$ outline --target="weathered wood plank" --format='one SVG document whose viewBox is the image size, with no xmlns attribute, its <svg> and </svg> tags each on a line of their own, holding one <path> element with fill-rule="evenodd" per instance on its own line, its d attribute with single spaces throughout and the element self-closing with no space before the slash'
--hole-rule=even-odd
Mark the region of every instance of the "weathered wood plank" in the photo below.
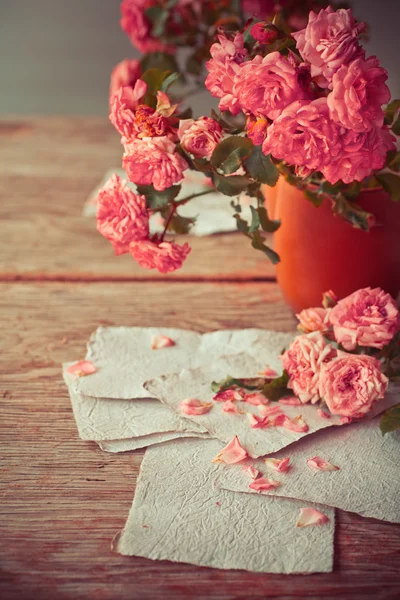
<svg viewBox="0 0 400 600">
<path fill-rule="evenodd" d="M 129 256 L 115 257 L 111 245 L 96 232 L 94 219 L 81 216 L 84 201 L 109 168 L 120 165 L 121 149 L 118 138 L 110 124 L 104 119 L 54 118 L 28 118 L 14 121 L 0 121 L 0 218 L 2 225 L 0 256 L 0 278 L 4 280 L 26 279 L 55 280 L 159 280 L 166 277 L 157 273 L 141 269 Z M 193 249 L 183 269 L 167 277 L 179 279 L 247 280 L 274 278 L 274 268 L 263 254 L 252 249 L 248 239 L 237 232 L 203 238 L 188 237 Z"/>
<path fill-rule="evenodd" d="M 304 597 L 318 599 L 349 598 L 360 600 L 370 597 L 380 600 L 397 599 L 400 589 L 399 577 L 400 527 L 339 512 L 336 541 L 336 565 L 333 575 L 285 576 L 254 574 L 237 571 L 220 571 L 179 564 L 118 556 L 110 552 L 111 538 L 123 525 L 131 504 L 142 452 L 115 456 L 104 453 L 95 445 L 78 440 L 66 390 L 61 379 L 60 362 L 83 356 L 88 335 L 99 324 L 180 326 L 205 331 L 218 328 L 260 326 L 289 331 L 294 327 L 294 320 L 274 283 L 153 283 L 102 283 L 4 283 L 0 285 L 1 338 L 0 343 L 0 392 L 2 416 L 0 422 L 1 471 L 0 534 L 0 595 L 2 599 L 75 598 L 158 600 L 204 598 L 217 600 L 259 598 L 278 598 L 288 600 Z"/>
</svg>

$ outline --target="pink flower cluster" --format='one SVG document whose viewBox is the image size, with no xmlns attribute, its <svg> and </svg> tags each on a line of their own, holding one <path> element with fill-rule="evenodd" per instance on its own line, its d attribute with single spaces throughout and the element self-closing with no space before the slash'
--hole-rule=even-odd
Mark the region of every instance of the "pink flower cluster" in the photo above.
<svg viewBox="0 0 400 600">
<path fill-rule="evenodd" d="M 380 360 L 375 356 L 364 354 L 350 354 L 352 350 L 364 347 L 381 350 L 388 345 L 400 328 L 400 320 L 399 311 L 392 297 L 379 289 L 362 289 L 339 301 L 331 308 L 314 308 L 303 310 L 298 316 L 300 330 L 306 333 L 297 337 L 280 359 L 289 376 L 289 387 L 303 403 L 309 402 L 314 403 L 321 399 L 325 401 L 331 413 L 347 417 L 358 418 L 371 410 L 375 402 L 383 397 L 388 385 L 388 378 L 382 373 Z M 347 351 L 340 350 L 340 346 Z"/>
<path fill-rule="evenodd" d="M 144 53 L 162 51 L 172 51 L 171 47 L 166 45 L 156 38 L 151 35 L 152 24 L 146 15 L 146 9 L 151 7 L 155 4 L 150 0 L 123 0 L 121 4 L 121 19 L 120 23 L 123 30 L 128 36 L 133 44 L 140 52 Z"/>
<path fill-rule="evenodd" d="M 333 10 L 330 6 L 316 14 L 311 10 L 307 26 L 293 35 L 303 63 L 292 54 L 287 57 L 275 52 L 249 59 L 241 33 L 232 38 L 221 35 L 211 49 L 212 58 L 207 64 L 209 74 L 205 84 L 212 94 L 220 99 L 220 108 L 236 114 L 242 111 L 248 116 L 247 132 L 254 143 L 262 146 L 263 152 L 294 166 L 299 175 L 306 176 L 317 170 L 331 183 L 361 181 L 373 171 L 383 167 L 388 151 L 395 148 L 395 139 L 384 124 L 383 105 L 390 101 L 390 93 L 386 84 L 387 74 L 376 57 L 366 58 L 357 38 L 365 29 L 365 24 L 356 22 L 350 9 Z M 254 34 L 262 41 L 263 29 L 258 23 Z"/>
<path fill-rule="evenodd" d="M 133 192 L 128 186 L 128 182 L 122 179 L 115 173 L 99 192 L 97 202 L 97 230 L 110 241 L 117 256 L 129 252 L 139 265 L 147 269 L 156 269 L 162 273 L 167 273 L 180 268 L 191 250 L 187 243 L 182 246 L 172 242 L 164 242 L 154 235 L 151 240 L 149 229 L 149 212 L 147 208 L 145 196 Z"/>
</svg>

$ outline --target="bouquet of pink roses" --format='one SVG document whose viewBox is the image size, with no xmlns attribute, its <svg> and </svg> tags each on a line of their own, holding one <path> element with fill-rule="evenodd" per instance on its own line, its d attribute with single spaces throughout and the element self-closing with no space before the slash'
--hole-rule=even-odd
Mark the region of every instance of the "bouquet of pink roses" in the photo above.
<svg viewBox="0 0 400 600">
<path fill-rule="evenodd" d="M 374 217 L 354 202 L 361 189 L 382 185 L 396 201 L 400 196 L 400 154 L 396 151 L 395 136 L 400 133 L 399 100 L 389 103 L 390 93 L 386 84 L 387 74 L 375 56 L 367 57 L 359 41 L 366 25 L 355 21 L 350 9 L 323 8 L 318 12 L 311 11 L 302 29 L 295 32 L 293 2 L 282 2 L 277 16 L 269 22 L 260 11 L 262 6 L 271 14 L 275 3 L 214 1 L 207 2 L 124 0 L 122 4 L 122 27 L 140 49 L 152 52 L 139 61 L 124 61 L 115 68 L 111 77 L 110 119 L 121 136 L 124 169 L 135 190 L 115 175 L 99 193 L 97 214 L 98 230 L 112 243 L 116 254 L 129 253 L 142 267 L 166 273 L 179 268 L 191 251 L 188 243 L 181 245 L 165 239 L 167 232 L 187 233 L 195 220 L 179 215 L 179 208 L 198 194 L 180 197 L 181 183 L 187 169 L 199 171 L 209 178 L 210 188 L 200 193 L 211 193 L 215 188 L 231 198 L 238 229 L 250 239 L 253 247 L 264 252 L 275 263 L 280 258 L 266 243 L 266 234 L 278 230 L 280 223 L 268 218 L 261 186 L 274 186 L 280 175 L 305 192 L 307 198 L 317 205 L 329 197 L 334 211 L 357 227 L 367 230 L 375 225 Z M 193 120 L 190 109 L 182 107 L 177 96 L 193 74 L 199 83 L 202 62 L 208 53 L 206 87 L 219 101 L 220 112 Z M 190 46 L 194 48 L 183 77 L 179 72 L 173 52 L 175 46 Z M 251 223 L 241 215 L 241 194 L 256 198 L 257 205 L 251 208 Z M 149 231 L 149 216 L 158 212 L 165 226 L 162 234 Z M 243 15 L 254 9 L 257 16 L 245 21 Z M 317 10 L 318 1 L 311 4 Z"/>
</svg>

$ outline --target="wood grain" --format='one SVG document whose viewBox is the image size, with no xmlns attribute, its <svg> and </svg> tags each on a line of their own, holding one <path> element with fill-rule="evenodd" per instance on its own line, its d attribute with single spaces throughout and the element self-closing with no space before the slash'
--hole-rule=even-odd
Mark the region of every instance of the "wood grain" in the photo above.
<svg viewBox="0 0 400 600">
<path fill-rule="evenodd" d="M 60 362 L 83 357 L 87 337 L 98 324 L 170 326 L 188 327 L 203 331 L 227 327 L 261 326 L 287 331 L 294 327 L 294 320 L 275 283 L 133 283 L 20 283 L 0 283 L 1 338 L 0 343 L 1 452 L 0 531 L 0 597 L 4 600 L 89 598 L 99 600 L 229 599 L 272 598 L 291 600 L 307 597 L 317 600 L 339 598 L 393 600 L 400 595 L 399 573 L 400 527 L 338 511 L 335 572 L 327 575 L 289 576 L 254 574 L 237 571 L 224 571 L 115 555 L 110 550 L 111 539 L 123 526 L 131 504 L 142 451 L 115 456 L 101 452 L 95 444 L 82 442 L 78 438 L 66 389 L 61 379 Z"/>
<path fill-rule="evenodd" d="M 121 163 L 121 149 L 118 136 L 106 119 L 54 118 L 27 118 L 23 120 L 0 121 L 0 218 L 2 225 L 2 241 L 0 251 L 0 278 L 4 280 L 112 280 L 162 280 L 166 277 L 156 272 L 141 269 L 129 255 L 115 257 L 111 246 L 95 229 L 95 219 L 81 216 L 84 201 L 109 169 Z M 182 270 L 168 276 L 168 280 L 197 279 L 232 280 L 274 279 L 275 269 L 263 254 L 252 249 L 247 238 L 236 232 L 201 238 L 190 237 L 189 241 L 193 249 Z M 182 241 L 184 236 L 176 236 L 177 241 Z"/>
</svg>

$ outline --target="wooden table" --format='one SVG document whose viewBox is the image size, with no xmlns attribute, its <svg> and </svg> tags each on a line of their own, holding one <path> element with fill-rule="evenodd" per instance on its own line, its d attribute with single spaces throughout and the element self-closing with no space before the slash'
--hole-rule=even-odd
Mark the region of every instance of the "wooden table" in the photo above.
<svg viewBox="0 0 400 600">
<path fill-rule="evenodd" d="M 134 495 L 135 483 L 143 451 L 114 455 L 103 453 L 95 443 L 82 442 L 78 437 L 67 391 L 61 378 L 61 362 L 84 357 L 87 338 L 98 325 L 171 326 L 195 329 L 202 332 L 229 327 L 261 327 L 292 331 L 296 321 L 284 303 L 274 278 L 274 271 L 263 257 L 250 249 L 247 240 L 236 233 L 192 240 L 193 251 L 184 269 L 169 277 L 139 270 L 129 257 L 114 258 L 111 246 L 96 233 L 93 220 L 80 216 L 84 199 L 109 167 L 120 164 L 120 149 L 116 135 L 106 121 L 98 119 L 27 118 L 0 122 L 0 208 L 1 222 L 0 297 L 1 313 L 0 394 L 1 402 L 0 435 L 0 596 L 2 600 L 91 598 L 96 599 L 184 599 L 315 598 L 394 599 L 400 596 L 400 527 L 338 511 L 334 573 L 303 576 L 284 576 L 225 571 L 116 555 L 110 551 L 110 540 L 123 526 Z"/>
</svg>

